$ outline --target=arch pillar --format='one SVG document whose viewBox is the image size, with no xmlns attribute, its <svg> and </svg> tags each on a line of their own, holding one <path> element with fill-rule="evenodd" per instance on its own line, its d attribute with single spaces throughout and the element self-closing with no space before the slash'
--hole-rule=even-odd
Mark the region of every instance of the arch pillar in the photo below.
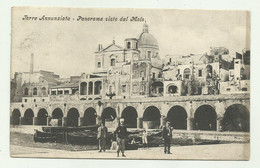
<svg viewBox="0 0 260 168">
<path fill-rule="evenodd" d="M 51 117 L 48 116 L 47 119 L 47 124 L 45 125 L 50 126 L 51 126 L 50 121 L 51 121 Z"/>
<path fill-rule="evenodd" d="M 216 131 L 222 131 L 222 129 L 221 122 L 223 118 L 222 117 L 218 117 L 216 121 Z"/>
<path fill-rule="evenodd" d="M 188 117 L 187 120 L 187 130 L 193 130 L 194 118 Z"/>
<path fill-rule="evenodd" d="M 84 124 L 84 117 L 79 117 L 78 120 L 78 126 L 83 126 Z"/>
<path fill-rule="evenodd" d="M 115 122 L 117 123 L 117 127 L 119 125 L 120 121 L 120 117 L 116 117 L 114 121 Z"/>
<path fill-rule="evenodd" d="M 62 126 L 67 126 L 67 117 L 62 117 Z"/>
<path fill-rule="evenodd" d="M 138 117 L 137 120 L 137 128 L 143 128 L 143 118 L 142 117 Z"/>
<path fill-rule="evenodd" d="M 37 117 L 33 117 L 33 125 L 37 125 L 38 123 L 38 118 Z"/>
<path fill-rule="evenodd" d="M 161 115 L 160 122 L 160 127 L 166 126 L 167 117 L 163 115 Z"/>
<path fill-rule="evenodd" d="M 223 103 L 223 102 L 218 101 L 218 102 L 215 103 L 215 108 L 218 118 L 223 118 L 225 113 L 225 107 Z"/>
<path fill-rule="evenodd" d="M 102 119 L 101 116 L 97 115 L 96 120 L 96 124 L 99 125 L 102 123 Z"/>
<path fill-rule="evenodd" d="M 24 117 L 20 117 L 19 120 L 19 125 L 23 125 L 23 123 Z"/>
<path fill-rule="evenodd" d="M 104 109 L 104 105 L 98 106 L 100 105 L 96 105 L 96 109 L 98 110 L 96 110 L 97 116 L 101 116 L 102 113 Z"/>
</svg>

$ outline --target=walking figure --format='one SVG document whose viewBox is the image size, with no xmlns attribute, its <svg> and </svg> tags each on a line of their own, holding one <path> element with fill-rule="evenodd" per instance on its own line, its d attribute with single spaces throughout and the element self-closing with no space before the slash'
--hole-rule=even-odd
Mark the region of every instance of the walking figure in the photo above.
<svg viewBox="0 0 260 168">
<path fill-rule="evenodd" d="M 105 127 L 104 123 L 101 123 L 99 128 L 98 129 L 97 139 L 99 140 L 99 151 L 100 153 L 103 149 L 104 153 L 106 150 L 106 139 L 108 134 L 108 130 L 106 126 Z"/>
<path fill-rule="evenodd" d="M 148 139 L 147 141 L 148 134 L 145 128 L 143 131 L 142 138 L 143 148 L 148 147 Z"/>
<path fill-rule="evenodd" d="M 127 135 L 127 130 L 124 124 L 124 121 L 122 120 L 121 119 L 120 124 L 115 131 L 115 132 L 117 139 L 117 157 L 119 157 L 120 150 L 122 152 L 122 156 L 125 157 L 127 157 L 124 154 L 125 146 Z"/>
<path fill-rule="evenodd" d="M 172 137 L 172 132 L 173 128 L 170 126 L 170 122 L 168 122 L 167 121 L 166 126 L 163 127 L 162 136 L 163 136 L 164 144 L 164 151 L 165 155 L 166 153 L 171 154 L 170 150 L 170 146 Z"/>
</svg>

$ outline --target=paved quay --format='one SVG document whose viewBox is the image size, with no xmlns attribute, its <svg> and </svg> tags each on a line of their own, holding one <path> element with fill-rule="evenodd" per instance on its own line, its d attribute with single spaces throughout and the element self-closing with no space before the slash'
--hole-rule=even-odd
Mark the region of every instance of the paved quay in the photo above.
<svg viewBox="0 0 260 168">
<path fill-rule="evenodd" d="M 21 146 L 11 145 L 10 149 L 12 157 L 29 157 L 36 158 L 34 157 L 41 158 L 80 158 L 111 159 L 157 159 L 190 160 L 248 160 L 250 156 L 250 144 L 237 144 L 228 144 L 206 145 L 182 146 L 175 146 L 171 147 L 172 154 L 163 154 L 163 147 L 155 147 L 147 149 L 140 148 L 137 150 L 129 150 L 125 152 L 126 157 L 116 157 L 116 151 L 106 150 L 108 151 L 100 153 L 96 150 L 82 151 L 72 151 L 60 150 L 41 148 L 37 148 L 27 147 Z"/>
</svg>

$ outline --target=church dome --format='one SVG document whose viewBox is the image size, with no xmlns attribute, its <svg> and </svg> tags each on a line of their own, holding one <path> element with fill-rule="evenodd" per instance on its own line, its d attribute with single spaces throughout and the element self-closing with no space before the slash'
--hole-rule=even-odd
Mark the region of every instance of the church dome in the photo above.
<svg viewBox="0 0 260 168">
<path fill-rule="evenodd" d="M 158 43 L 154 36 L 148 32 L 148 25 L 145 23 L 143 26 L 143 32 L 137 37 L 138 41 L 138 47 L 141 48 L 152 48 L 159 49 Z"/>
</svg>

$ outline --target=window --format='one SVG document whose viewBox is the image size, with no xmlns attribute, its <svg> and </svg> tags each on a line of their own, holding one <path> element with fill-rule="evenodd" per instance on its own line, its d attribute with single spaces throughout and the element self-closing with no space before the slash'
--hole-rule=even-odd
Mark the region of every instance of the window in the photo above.
<svg viewBox="0 0 260 168">
<path fill-rule="evenodd" d="M 58 90 L 58 95 L 64 94 L 63 93 L 63 91 L 62 90 Z"/>
<path fill-rule="evenodd" d="M 44 86 L 42 89 L 42 95 L 46 95 L 47 94 L 46 89 Z"/>
<path fill-rule="evenodd" d="M 145 92 L 145 85 L 141 85 L 141 90 L 139 91 L 144 92 Z"/>
<path fill-rule="evenodd" d="M 245 88 L 242 88 L 242 91 L 247 91 L 247 88 L 243 87 Z"/>
<path fill-rule="evenodd" d="M 111 59 L 111 66 L 115 66 L 115 59 L 113 59 L 115 58 Z"/>
<path fill-rule="evenodd" d="M 153 75 L 152 78 L 155 78 L 155 73 L 153 71 Z"/>
<path fill-rule="evenodd" d="M 168 92 L 169 94 L 173 94 L 178 92 L 178 90 L 177 86 L 173 85 L 168 87 Z"/>
<path fill-rule="evenodd" d="M 43 102 L 46 100 L 42 99 L 42 103 Z"/>
<path fill-rule="evenodd" d="M 202 69 L 199 69 L 199 71 L 198 76 L 201 77 L 202 77 Z"/>
<path fill-rule="evenodd" d="M 140 86 L 136 85 L 133 85 L 133 92 L 138 92 L 138 87 Z"/>
<path fill-rule="evenodd" d="M 206 67 L 207 75 L 206 77 L 208 78 L 212 78 L 212 71 L 213 73 L 212 66 L 211 65 L 207 65 Z"/>
<path fill-rule="evenodd" d="M 75 94 L 78 90 L 78 88 L 72 88 L 72 94 Z"/>
<path fill-rule="evenodd" d="M 171 60 L 173 59 L 169 58 L 169 62 L 173 61 Z"/>
<path fill-rule="evenodd" d="M 191 71 L 189 68 L 185 68 L 187 69 L 184 69 L 184 78 L 189 79 Z"/>
<path fill-rule="evenodd" d="M 36 102 L 36 99 L 34 99 L 34 102 Z"/>
<path fill-rule="evenodd" d="M 64 94 L 68 95 L 69 94 L 69 90 L 65 90 L 64 93 Z"/>
<path fill-rule="evenodd" d="M 101 62 L 98 62 L 97 66 L 99 67 L 97 68 L 101 68 Z"/>
<path fill-rule="evenodd" d="M 130 49 L 131 47 L 131 43 L 129 42 L 127 42 L 127 49 Z"/>
<path fill-rule="evenodd" d="M 37 88 L 34 88 L 33 91 L 33 95 L 37 95 Z"/>
<path fill-rule="evenodd" d="M 145 75 L 144 76 L 144 71 L 141 71 L 140 73 L 140 77 L 144 77 Z"/>
<path fill-rule="evenodd" d="M 28 95 L 29 94 L 28 89 L 29 88 L 25 88 L 24 93 L 24 95 Z"/>
<path fill-rule="evenodd" d="M 56 91 L 51 91 L 51 95 L 56 95 Z"/>
<path fill-rule="evenodd" d="M 109 86 L 109 93 L 112 93 L 112 86 Z"/>
<path fill-rule="evenodd" d="M 198 95 L 201 95 L 202 93 L 202 87 L 198 87 Z"/>
<path fill-rule="evenodd" d="M 24 102 L 27 102 L 27 99 L 24 99 Z"/>
<path fill-rule="evenodd" d="M 226 91 L 230 91 L 231 89 L 232 88 L 227 88 Z"/>
<path fill-rule="evenodd" d="M 151 51 L 149 51 L 147 52 L 148 56 L 148 59 L 152 58 L 151 57 Z"/>
<path fill-rule="evenodd" d="M 122 85 L 122 93 L 126 93 L 126 85 Z"/>
</svg>

